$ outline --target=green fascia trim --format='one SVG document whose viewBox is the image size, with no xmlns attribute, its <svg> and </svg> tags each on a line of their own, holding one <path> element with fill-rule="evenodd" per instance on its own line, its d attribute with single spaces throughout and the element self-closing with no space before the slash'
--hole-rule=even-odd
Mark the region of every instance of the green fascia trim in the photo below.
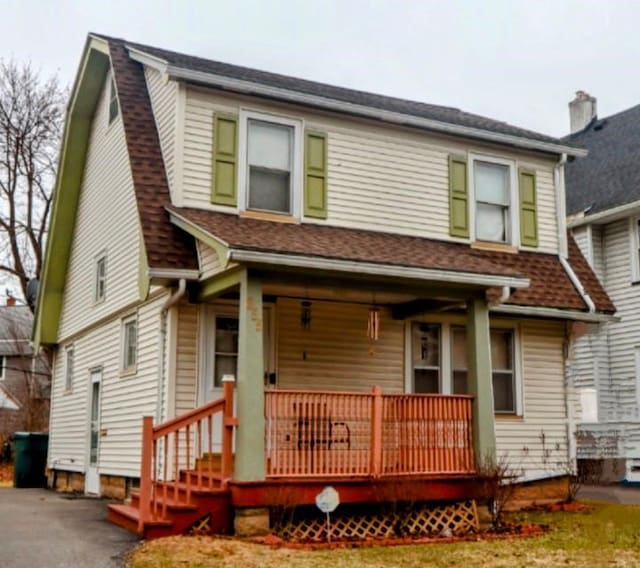
<svg viewBox="0 0 640 568">
<path fill-rule="evenodd" d="M 203 243 L 212 248 L 213 248 L 220 258 L 224 260 L 228 257 L 229 248 L 225 243 L 209 233 L 200 228 L 200 227 L 185 219 L 175 212 L 169 209 L 170 218 L 171 222 L 178 227 Z"/>
<path fill-rule="evenodd" d="M 93 115 L 110 65 L 109 57 L 105 50 L 106 42 L 90 37 L 85 46 L 81 66 L 75 82 L 70 105 L 68 109 L 54 192 L 48 239 L 32 336 L 35 346 L 55 344 L 57 336 L 65 283 L 75 225 L 76 216 L 84 170 Z"/>
<path fill-rule="evenodd" d="M 244 267 L 235 267 L 209 278 L 202 283 L 197 295 L 198 301 L 202 301 L 210 299 L 231 288 L 242 284 L 244 280 L 246 271 Z"/>
</svg>

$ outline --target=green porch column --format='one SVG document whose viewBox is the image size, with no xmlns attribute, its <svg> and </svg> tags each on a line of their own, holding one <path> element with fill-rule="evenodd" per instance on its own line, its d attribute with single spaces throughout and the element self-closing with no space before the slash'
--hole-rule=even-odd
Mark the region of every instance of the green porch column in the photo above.
<svg viewBox="0 0 640 568">
<path fill-rule="evenodd" d="M 238 365 L 237 390 L 237 422 L 234 479 L 241 481 L 265 480 L 265 434 L 264 401 L 263 317 L 262 286 L 260 280 L 245 270 L 240 279 Z"/>
<path fill-rule="evenodd" d="M 494 406 L 492 382 L 490 343 L 489 308 L 485 299 L 472 299 L 467 302 L 467 340 L 468 362 L 468 379 L 469 393 L 474 396 L 473 411 L 473 439 L 476 458 L 476 463 L 496 462 L 496 444 L 494 418 Z"/>
</svg>

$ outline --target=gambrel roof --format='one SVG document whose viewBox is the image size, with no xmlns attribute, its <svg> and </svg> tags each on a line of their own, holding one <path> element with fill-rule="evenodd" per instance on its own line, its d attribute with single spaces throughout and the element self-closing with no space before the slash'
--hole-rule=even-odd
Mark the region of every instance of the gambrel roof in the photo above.
<svg viewBox="0 0 640 568">
<path fill-rule="evenodd" d="M 180 277 L 198 277 L 198 263 L 194 236 L 170 221 L 171 199 L 158 134 L 144 73 L 144 64 L 161 65 L 168 78 L 256 96 L 323 108 L 335 113 L 349 114 L 430 131 L 558 156 L 565 153 L 577 157 L 586 153 L 577 145 L 456 109 L 372 94 L 198 58 L 91 33 L 88 38 L 68 109 L 51 220 L 51 228 L 33 337 L 35 344 L 56 342 L 61 307 L 90 129 L 93 113 L 107 73 L 112 70 L 126 141 L 143 243 L 142 257 L 147 281 L 153 271 Z M 375 257 L 386 247 L 401 249 L 406 245 L 404 256 L 406 265 L 428 259 L 446 270 L 485 274 L 530 281 L 531 288 L 517 291 L 510 299 L 512 304 L 546 306 L 569 310 L 590 311 L 556 256 L 534 253 L 505 254 L 477 250 L 467 245 L 332 227 L 311 227 L 304 224 L 295 228 L 201 211 L 183 211 L 184 216 L 197 216 L 197 223 L 222 239 L 231 226 L 238 238 L 259 240 L 277 252 L 279 246 L 296 247 L 294 254 L 315 256 L 322 241 L 326 255 L 339 255 L 346 250 L 355 261 L 385 263 L 385 259 Z M 583 283 L 596 302 L 598 311 L 610 313 L 615 309 L 573 244 L 569 261 L 586 279 Z"/>
</svg>

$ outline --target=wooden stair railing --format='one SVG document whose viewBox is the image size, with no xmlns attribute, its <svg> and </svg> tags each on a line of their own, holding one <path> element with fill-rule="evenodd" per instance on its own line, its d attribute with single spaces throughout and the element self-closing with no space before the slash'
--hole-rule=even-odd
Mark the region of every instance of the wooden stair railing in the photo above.
<svg viewBox="0 0 640 568">
<path fill-rule="evenodd" d="M 224 378 L 223 383 L 223 397 L 197 408 L 190 412 L 155 426 L 152 417 L 143 416 L 143 430 L 138 528 L 142 532 L 145 522 L 166 518 L 167 504 L 180 502 L 186 496 L 185 503 L 190 503 L 192 490 L 197 489 L 214 490 L 214 479 L 224 485 L 232 477 L 233 459 L 233 429 L 237 424 L 237 420 L 233 415 L 234 381 Z M 217 414 L 222 417 L 221 463 L 214 466 L 213 453 L 214 418 Z M 181 471 L 193 468 L 191 463 L 195 463 L 195 475 L 187 474 L 181 482 Z M 198 459 L 208 452 L 209 460 Z"/>
</svg>

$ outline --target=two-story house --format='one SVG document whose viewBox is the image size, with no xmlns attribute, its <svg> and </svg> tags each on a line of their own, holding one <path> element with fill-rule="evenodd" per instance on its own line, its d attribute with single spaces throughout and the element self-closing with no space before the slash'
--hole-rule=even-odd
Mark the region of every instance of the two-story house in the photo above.
<svg viewBox="0 0 640 568">
<path fill-rule="evenodd" d="M 130 504 L 111 506 L 110 517 L 149 536 L 181 531 L 207 510 L 214 530 L 228 530 L 232 511 L 237 532 L 269 527 L 269 507 L 314 504 L 316 494 L 328 483 L 338 490 L 342 503 L 455 501 L 473 496 L 477 466 L 506 458 L 524 482 L 566 475 L 572 456 L 572 399 L 564 383 L 565 353 L 581 323 L 608 320 L 615 309 L 565 228 L 564 163 L 586 153 L 579 146 L 459 110 L 365 93 L 221 63 L 98 35 L 89 35 L 68 110 L 34 340 L 56 350 L 48 466 L 55 486 L 69 482 L 95 495 L 141 483 Z"/>
<path fill-rule="evenodd" d="M 583 253 L 618 308 L 619 321 L 597 326 L 594 332 L 578 340 L 570 375 L 575 385 L 594 396 L 584 422 L 580 425 L 579 457 L 588 460 L 599 460 L 604 467 L 603 473 L 608 479 L 640 482 L 640 330 L 640 133 L 640 105 L 605 118 L 597 118 L 595 98 L 580 91 L 570 104 L 571 130 L 566 142 L 581 144 L 589 150 L 588 157 L 568 163 L 566 176 L 568 224 Z"/>
</svg>

